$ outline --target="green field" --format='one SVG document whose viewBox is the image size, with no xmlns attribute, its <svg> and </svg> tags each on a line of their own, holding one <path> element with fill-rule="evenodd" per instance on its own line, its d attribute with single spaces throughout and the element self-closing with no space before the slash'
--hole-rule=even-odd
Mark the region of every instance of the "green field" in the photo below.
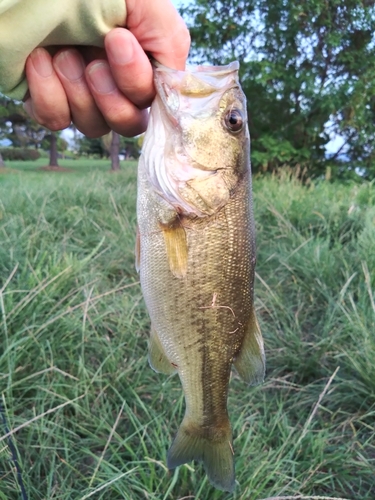
<svg viewBox="0 0 375 500">
<path fill-rule="evenodd" d="M 292 178 L 254 179 L 258 256 L 256 290 L 256 306 L 266 344 L 268 373 L 264 385 L 250 389 L 233 374 L 228 405 L 234 434 L 237 487 L 233 495 L 220 492 L 210 487 L 200 464 L 190 464 L 170 473 L 166 468 L 166 452 L 183 417 L 184 405 L 178 378 L 158 375 L 149 368 L 146 355 L 149 324 L 134 265 L 136 163 L 122 163 L 122 172 L 110 174 L 108 161 L 61 161 L 67 172 L 46 172 L 38 169 L 46 162 L 9 164 L 0 174 L 0 308 L 2 316 L 0 333 L 0 394 L 12 440 L 17 449 L 23 480 L 30 500 L 139 499 L 151 500 L 282 499 L 343 498 L 353 500 L 375 500 L 375 185 L 342 185 L 323 182 L 305 188 Z M 0 419 L 0 500 L 22 499 L 5 428 Z"/>
</svg>

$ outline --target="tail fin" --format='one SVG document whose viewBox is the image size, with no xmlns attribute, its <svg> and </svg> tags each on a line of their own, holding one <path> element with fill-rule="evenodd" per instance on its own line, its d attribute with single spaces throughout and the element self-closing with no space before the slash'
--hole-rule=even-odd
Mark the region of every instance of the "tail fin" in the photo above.
<svg viewBox="0 0 375 500">
<path fill-rule="evenodd" d="M 186 415 L 168 452 L 167 463 L 169 469 L 173 469 L 190 461 L 195 460 L 203 462 L 209 480 L 213 486 L 221 490 L 226 491 L 233 492 L 235 484 L 235 479 L 234 464 L 232 442 L 232 435 L 229 420 L 225 430 L 222 427 L 219 429 L 212 428 L 207 431 L 191 423 Z"/>
</svg>

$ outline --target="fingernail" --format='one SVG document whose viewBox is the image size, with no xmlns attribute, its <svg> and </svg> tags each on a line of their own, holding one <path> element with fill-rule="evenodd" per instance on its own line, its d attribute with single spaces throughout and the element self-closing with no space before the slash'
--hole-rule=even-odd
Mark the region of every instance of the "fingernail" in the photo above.
<svg viewBox="0 0 375 500">
<path fill-rule="evenodd" d="M 24 110 L 25 110 L 30 117 L 34 120 L 35 120 L 35 118 L 32 107 L 31 98 L 30 98 L 24 102 L 23 105 Z"/>
<path fill-rule="evenodd" d="M 85 67 L 81 58 L 75 51 L 71 50 L 64 50 L 58 54 L 54 60 L 54 64 L 56 65 L 58 69 L 68 80 L 73 81 L 79 80 L 83 76 Z"/>
<path fill-rule="evenodd" d="M 99 93 L 106 94 L 110 93 L 116 89 L 116 85 L 114 80 L 110 71 L 109 65 L 105 61 L 101 62 L 95 63 L 88 68 L 88 75 L 90 80 L 92 84 Z"/>
<path fill-rule="evenodd" d="M 41 49 L 36 49 L 32 52 L 30 56 L 34 67 L 37 73 L 42 77 L 46 78 L 52 75 L 53 69 L 50 56 L 45 50 L 40 48 Z"/>
<path fill-rule="evenodd" d="M 124 65 L 128 63 L 133 57 L 133 52 L 134 54 L 132 43 L 128 42 L 125 44 L 116 43 L 108 44 L 106 47 L 110 57 L 113 61 L 115 63 L 119 65 Z"/>
</svg>

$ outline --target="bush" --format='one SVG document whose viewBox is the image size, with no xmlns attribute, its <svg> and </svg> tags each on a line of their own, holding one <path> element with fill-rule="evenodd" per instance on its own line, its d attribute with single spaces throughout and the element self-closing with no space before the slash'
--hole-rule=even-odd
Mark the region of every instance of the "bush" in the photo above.
<svg viewBox="0 0 375 500">
<path fill-rule="evenodd" d="M 32 161 L 36 160 L 40 158 L 40 154 L 38 150 L 34 149 L 20 148 L 5 148 L 0 150 L 0 152 L 5 162 L 6 161 L 12 161 L 16 160 L 21 161 Z"/>
</svg>

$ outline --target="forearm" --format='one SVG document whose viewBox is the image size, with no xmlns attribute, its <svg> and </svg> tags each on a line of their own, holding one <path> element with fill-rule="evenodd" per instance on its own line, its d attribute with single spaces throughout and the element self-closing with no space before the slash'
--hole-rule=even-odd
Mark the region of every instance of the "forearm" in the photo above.
<svg viewBox="0 0 375 500">
<path fill-rule="evenodd" d="M 85 45 L 103 47 L 104 37 L 113 27 L 125 25 L 126 15 L 125 0 L 0 0 L 0 92 L 17 99 L 22 99 L 26 93 L 27 87 L 24 71 L 25 63 L 28 56 L 34 48 L 61 45 Z"/>
</svg>

